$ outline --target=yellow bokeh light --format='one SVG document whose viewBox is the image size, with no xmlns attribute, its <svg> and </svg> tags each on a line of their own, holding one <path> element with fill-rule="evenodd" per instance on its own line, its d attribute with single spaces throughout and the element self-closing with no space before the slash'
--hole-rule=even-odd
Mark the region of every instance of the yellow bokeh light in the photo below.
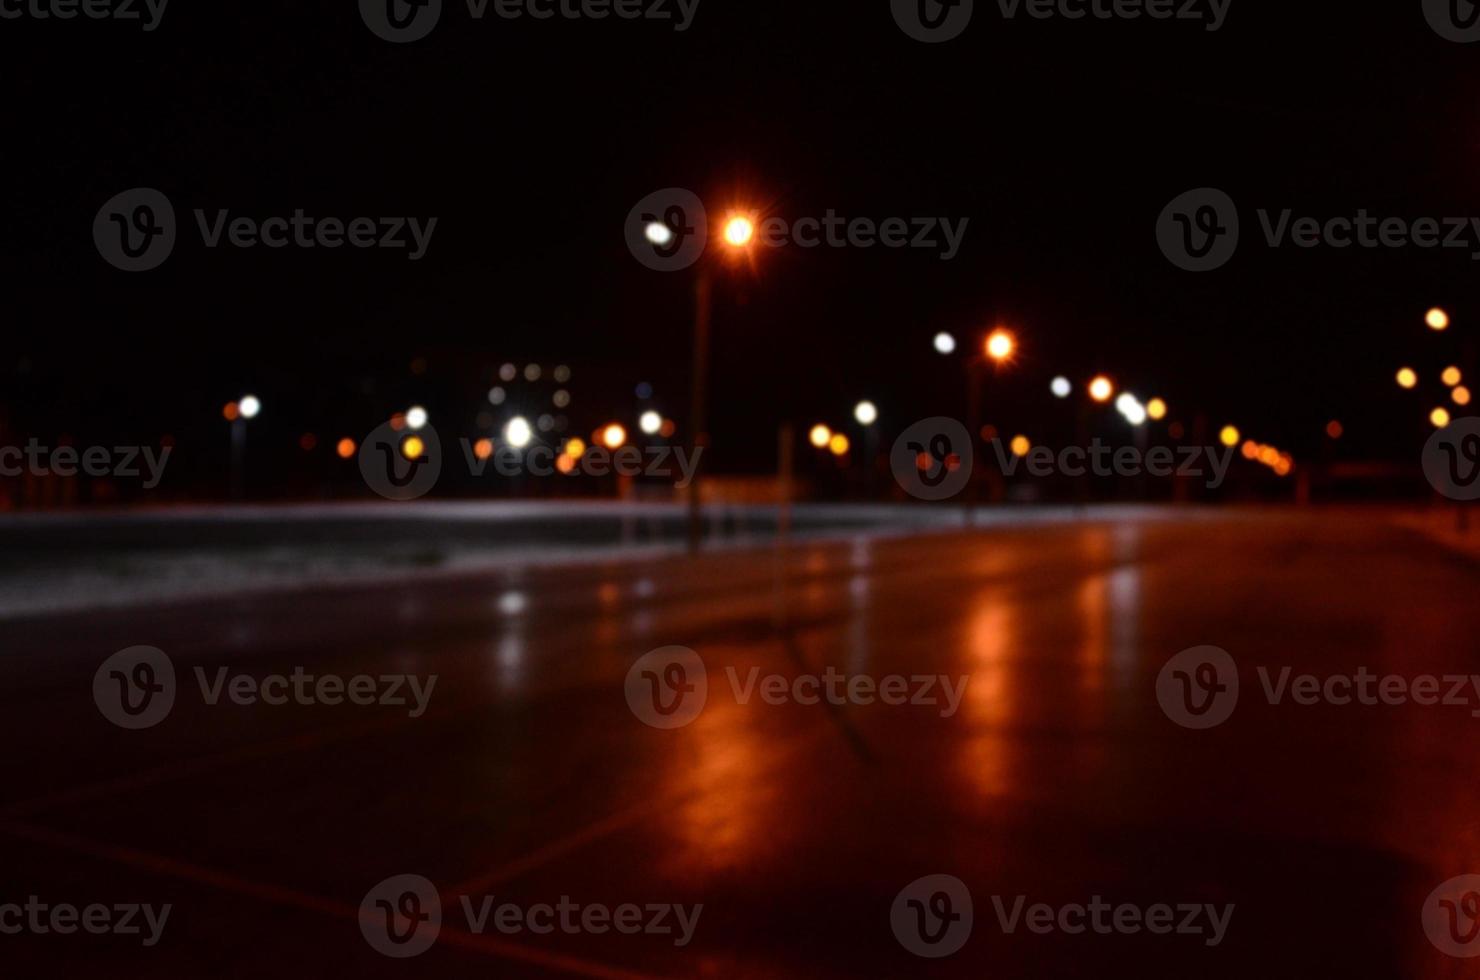
<svg viewBox="0 0 1480 980">
<path fill-rule="evenodd" d="M 1225 447 L 1232 448 L 1239 445 L 1242 436 L 1236 427 L 1230 425 L 1224 427 L 1220 433 L 1220 441 Z"/>
<path fill-rule="evenodd" d="M 1442 331 L 1448 328 L 1450 321 L 1447 312 L 1437 307 L 1430 310 L 1426 315 L 1426 324 L 1432 329 L 1438 331 Z"/>
<path fill-rule="evenodd" d="M 1441 377 L 1444 384 L 1449 387 L 1454 387 L 1460 384 L 1463 379 L 1462 373 L 1458 367 L 1450 366 L 1444 370 Z"/>
<path fill-rule="evenodd" d="M 1165 418 L 1168 413 L 1168 407 L 1165 401 L 1160 398 L 1153 398 L 1147 403 L 1146 409 L 1148 416 L 1153 420 L 1159 421 Z"/>
<path fill-rule="evenodd" d="M 735 247 L 744 247 L 752 241 L 754 234 L 754 223 L 746 216 L 733 216 L 726 224 L 724 231 L 724 237 L 727 243 Z"/>
<path fill-rule="evenodd" d="M 1111 381 L 1106 377 L 1102 375 L 1094 378 L 1090 383 L 1088 388 L 1091 398 L 1097 402 L 1104 403 L 1110 400 L 1114 393 L 1114 387 Z"/>
<path fill-rule="evenodd" d="M 425 450 L 425 444 L 421 438 L 413 435 L 406 438 L 402 443 L 401 447 L 403 456 L 408 460 L 414 461 L 421 458 Z"/>
<path fill-rule="evenodd" d="M 1440 407 L 1434 409 L 1430 416 L 1431 423 L 1437 428 L 1441 429 L 1449 425 L 1451 418 L 1450 414 L 1446 408 Z"/>
<path fill-rule="evenodd" d="M 476 458 L 480 460 L 487 460 L 492 456 L 494 447 L 493 441 L 487 437 L 477 440 L 474 446 L 474 453 Z"/>
<path fill-rule="evenodd" d="M 1452 392 L 1452 397 L 1455 403 L 1460 406 L 1468 406 L 1472 400 L 1472 396 L 1470 391 L 1467 387 L 1461 386 L 1456 386 Z"/>
<path fill-rule="evenodd" d="M 565 456 L 576 458 L 582 456 L 585 452 L 587 447 L 584 441 L 579 438 L 571 438 L 566 443 L 563 451 Z"/>
<path fill-rule="evenodd" d="M 1406 367 L 1399 370 L 1396 377 L 1398 383 L 1402 388 L 1411 389 L 1416 386 L 1418 379 L 1416 372 L 1412 369 Z"/>
<path fill-rule="evenodd" d="M 832 437 L 832 433 L 829 427 L 822 424 L 817 424 L 811 429 L 809 435 L 809 440 L 814 447 L 820 449 L 824 448 L 828 446 Z"/>
<path fill-rule="evenodd" d="M 623 446 L 627 439 L 627 433 L 624 427 L 617 423 L 611 423 L 602 430 L 600 441 L 608 450 L 614 450 Z"/>
<path fill-rule="evenodd" d="M 850 441 L 846 435 L 839 433 L 833 435 L 829 441 L 828 446 L 833 454 L 840 457 L 847 454 L 851 446 Z"/>
<path fill-rule="evenodd" d="M 1032 447 L 1031 442 L 1026 436 L 1018 435 L 1010 442 L 1010 447 L 1013 454 L 1020 457 L 1026 456 Z"/>
</svg>

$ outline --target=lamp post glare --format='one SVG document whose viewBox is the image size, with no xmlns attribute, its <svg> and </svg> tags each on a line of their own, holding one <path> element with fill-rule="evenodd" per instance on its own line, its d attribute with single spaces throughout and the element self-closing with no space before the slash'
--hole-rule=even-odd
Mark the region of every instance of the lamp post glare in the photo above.
<svg viewBox="0 0 1480 980">
<path fill-rule="evenodd" d="M 985 344 L 985 349 L 988 356 L 999 363 L 1008 359 L 1012 356 L 1016 348 L 1016 340 L 1012 333 L 1003 329 L 999 329 L 992 332 L 988 337 Z"/>
<path fill-rule="evenodd" d="M 755 230 L 753 220 L 740 214 L 730 218 L 727 222 L 724 229 L 724 239 L 731 247 L 740 248 L 748 246 L 753 239 Z"/>
</svg>

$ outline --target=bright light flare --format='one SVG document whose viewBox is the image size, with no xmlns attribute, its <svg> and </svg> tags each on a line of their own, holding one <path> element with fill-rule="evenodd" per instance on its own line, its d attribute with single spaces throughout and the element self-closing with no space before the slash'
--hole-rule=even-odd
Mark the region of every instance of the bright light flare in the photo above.
<svg viewBox="0 0 1480 980">
<path fill-rule="evenodd" d="M 245 396 L 239 401 L 238 406 L 241 417 L 245 419 L 251 419 L 257 417 L 261 410 L 261 401 L 255 396 L 250 394 Z"/>
<path fill-rule="evenodd" d="M 855 406 L 854 413 L 854 417 L 858 423 L 865 426 L 869 426 L 875 423 L 878 418 L 878 410 L 874 403 L 865 400 L 860 402 Z"/>
<path fill-rule="evenodd" d="M 957 346 L 956 340 L 953 335 L 947 332 L 938 332 L 933 339 L 933 344 L 935 349 L 939 354 L 946 355 L 953 354 Z"/>
<path fill-rule="evenodd" d="M 406 425 L 413 430 L 419 430 L 423 428 L 428 424 L 429 418 L 427 410 L 421 406 L 412 406 L 405 414 Z"/>
<path fill-rule="evenodd" d="M 401 443 L 402 456 L 409 461 L 419 460 L 425 452 L 425 443 L 419 436 L 409 435 Z"/>
<path fill-rule="evenodd" d="M 723 232 L 725 241 L 733 247 L 742 248 L 750 244 L 754 237 L 755 228 L 752 219 L 742 215 L 738 215 L 730 218 L 727 222 Z"/>
<path fill-rule="evenodd" d="M 1441 377 L 1444 384 L 1449 387 L 1453 388 L 1461 383 L 1463 379 L 1462 373 L 1458 367 L 1450 366 L 1444 370 Z"/>
<path fill-rule="evenodd" d="M 627 432 L 623 426 L 614 422 L 602 429 L 600 441 L 608 450 L 615 450 L 620 448 L 627 442 Z"/>
<path fill-rule="evenodd" d="M 1064 399 L 1069 397 L 1072 392 L 1072 384 L 1067 377 L 1060 376 L 1054 378 L 1051 382 L 1050 387 L 1052 394 L 1059 399 Z"/>
<path fill-rule="evenodd" d="M 1425 321 L 1428 327 L 1435 331 L 1443 331 L 1447 329 L 1450 324 L 1450 318 L 1446 311 L 1441 308 L 1436 307 L 1428 311 L 1426 315 Z"/>
<path fill-rule="evenodd" d="M 1396 379 L 1399 386 L 1405 389 L 1412 389 L 1417 385 L 1418 379 L 1417 373 L 1411 368 L 1404 367 L 1397 372 Z"/>
<path fill-rule="evenodd" d="M 828 443 L 828 447 L 833 454 L 838 457 L 845 456 L 849 451 L 851 447 L 851 443 L 847 436 L 841 433 L 837 433 L 832 436 Z"/>
<path fill-rule="evenodd" d="M 1011 358 L 1016 348 L 1016 340 L 1012 333 L 1004 329 L 997 329 L 990 334 L 985 343 L 985 349 L 988 356 L 994 360 L 1001 362 Z"/>
<path fill-rule="evenodd" d="M 1429 418 L 1435 428 L 1442 429 L 1449 425 L 1451 421 L 1451 416 L 1448 410 L 1443 407 L 1438 407 L 1432 411 Z"/>
<path fill-rule="evenodd" d="M 1233 448 L 1239 444 L 1241 440 L 1241 435 L 1239 431 L 1235 426 L 1230 425 L 1225 427 L 1221 430 L 1219 438 L 1222 445 L 1229 448 Z"/>
<path fill-rule="evenodd" d="M 640 415 L 639 426 L 643 433 L 650 436 L 658 434 L 661 430 L 663 421 L 662 416 L 658 412 L 649 410 Z"/>
<path fill-rule="evenodd" d="M 1093 379 L 1088 386 L 1089 394 L 1094 401 L 1101 403 L 1107 403 L 1114 394 L 1114 387 L 1111 381 L 1106 377 L 1102 375 Z"/>
<path fill-rule="evenodd" d="M 512 447 L 516 449 L 525 449 L 533 439 L 533 428 L 527 419 L 522 416 L 516 416 L 507 423 L 504 432 L 505 441 Z"/>
<path fill-rule="evenodd" d="M 832 433 L 829 427 L 822 424 L 818 424 L 811 429 L 809 435 L 809 440 L 814 447 L 820 449 L 827 447 L 832 437 Z"/>
<path fill-rule="evenodd" d="M 652 244 L 659 247 L 664 247 L 671 243 L 674 237 L 672 229 L 662 222 L 652 221 L 645 227 L 644 234 L 647 240 Z"/>
</svg>

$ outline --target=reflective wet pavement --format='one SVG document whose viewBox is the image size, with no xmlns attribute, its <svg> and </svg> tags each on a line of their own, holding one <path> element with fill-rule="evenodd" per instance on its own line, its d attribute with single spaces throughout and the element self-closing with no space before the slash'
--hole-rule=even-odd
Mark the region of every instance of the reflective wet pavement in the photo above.
<svg viewBox="0 0 1480 980">
<path fill-rule="evenodd" d="M 414 586 L 340 589 L 0 625 L 7 750 L 0 759 L 0 902 L 173 904 L 157 946 L 133 936 L 3 936 L 8 976 L 102 968 L 115 976 L 943 976 L 1458 976 L 1473 965 L 1435 950 L 1419 921 L 1426 896 L 1444 880 L 1480 868 L 1477 693 L 1471 705 L 1270 704 L 1258 673 L 1476 674 L 1479 565 L 1363 512 L 1231 512 L 868 541 L 475 576 Z M 196 681 L 229 675 L 437 675 L 424 714 L 407 705 L 208 704 Z M 1206 934 L 1003 932 L 993 898 L 1010 909 L 1021 895 L 1027 904 L 1233 905 L 1225 936 L 1214 946 Z M 704 906 L 685 946 L 674 932 L 473 932 L 458 896 L 517 905 L 642 906 Z M 138 644 L 163 649 L 179 674 L 173 711 L 155 727 L 130 732 L 107 721 L 93 700 L 93 674 L 110 654 Z M 1157 674 L 1174 653 L 1210 643 L 1237 660 L 1242 692 L 1230 720 L 1203 732 L 1177 726 L 1156 701 Z M 424 876 L 442 893 L 443 924 L 430 950 L 411 960 L 382 956 L 361 933 L 359 905 L 376 883 L 403 873 Z M 912 881 L 937 873 L 957 877 L 971 892 L 975 918 L 963 949 L 944 960 L 912 956 L 891 927 L 891 904 Z M 708 699 L 693 723 L 666 731 L 641 721 L 625 697 L 629 670 L 644 653 L 675 644 L 695 650 L 708 671 Z M 967 679 L 954 713 L 937 681 L 934 704 L 767 704 L 759 678 L 823 675 L 831 668 L 847 676 Z"/>
</svg>

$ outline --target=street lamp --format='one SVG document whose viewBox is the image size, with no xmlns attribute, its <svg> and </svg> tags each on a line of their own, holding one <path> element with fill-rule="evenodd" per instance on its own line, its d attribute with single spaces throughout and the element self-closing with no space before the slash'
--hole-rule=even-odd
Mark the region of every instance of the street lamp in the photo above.
<svg viewBox="0 0 1480 980">
<path fill-rule="evenodd" d="M 246 422 L 259 416 L 262 406 L 260 401 L 255 395 L 247 394 L 237 401 L 227 405 L 223 413 L 230 422 L 230 479 L 232 500 L 239 500 L 244 496 Z"/>
<path fill-rule="evenodd" d="M 1016 349 L 1016 340 L 1013 334 L 1009 331 L 1000 328 L 990 333 L 985 342 L 985 350 L 988 356 L 999 364 L 1011 358 Z"/>
<path fill-rule="evenodd" d="M 709 438 L 707 431 L 707 381 L 709 370 L 709 348 L 712 313 L 712 286 L 710 264 L 701 258 L 695 284 L 695 304 L 691 400 L 691 434 L 696 452 L 694 470 L 689 482 L 688 533 L 690 554 L 696 554 L 700 547 L 703 531 L 700 486 L 700 462 L 708 448 Z M 755 229 L 754 220 L 745 214 L 733 213 L 725 222 L 722 238 L 728 249 L 736 255 L 746 252 L 753 242 Z"/>
</svg>

